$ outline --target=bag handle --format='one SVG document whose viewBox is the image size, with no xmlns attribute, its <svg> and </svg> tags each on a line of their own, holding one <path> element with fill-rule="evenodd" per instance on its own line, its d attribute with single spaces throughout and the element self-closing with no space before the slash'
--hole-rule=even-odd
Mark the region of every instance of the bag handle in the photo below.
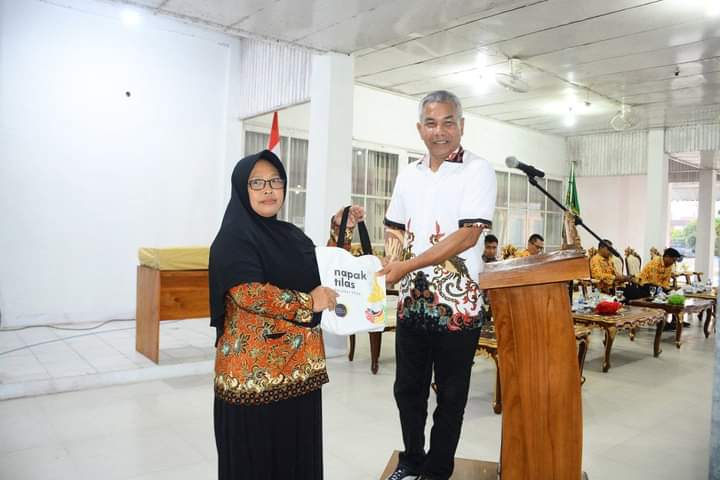
<svg viewBox="0 0 720 480">
<path fill-rule="evenodd" d="M 364 221 L 359 221 L 357 225 L 361 243 L 363 255 L 372 255 L 373 253 L 370 239 L 368 231 Z M 340 229 L 337 241 L 337 245 L 344 245 L 345 241 L 345 234 L 350 210 L 352 206 L 346 206 L 344 209 L 339 229 Z"/>
</svg>

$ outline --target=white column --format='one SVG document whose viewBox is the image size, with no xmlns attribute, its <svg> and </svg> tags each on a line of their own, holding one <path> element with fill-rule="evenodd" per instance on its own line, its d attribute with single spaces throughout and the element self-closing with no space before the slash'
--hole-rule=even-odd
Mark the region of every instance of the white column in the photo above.
<svg viewBox="0 0 720 480">
<path fill-rule="evenodd" d="M 341 207 L 349 204 L 351 199 L 352 145 L 353 111 L 353 61 L 350 56 L 332 53 L 314 55 L 312 64 L 309 143 L 305 216 L 305 233 L 318 245 L 325 245 L 329 234 L 330 218 Z M 347 338 L 334 335 L 324 334 L 325 348 L 327 357 L 343 355 L 347 349 Z"/>
<path fill-rule="evenodd" d="M 241 63 L 240 58 L 241 42 L 238 40 L 231 42 L 228 53 L 228 67 L 226 81 L 226 129 L 225 160 L 220 188 L 217 190 L 222 193 L 220 216 L 221 220 L 231 195 L 231 175 L 237 162 L 244 157 L 244 130 L 243 121 L 239 119 L 239 113 L 240 99 L 243 93 L 241 89 Z"/>
<path fill-rule="evenodd" d="M 305 232 L 318 245 L 325 245 L 328 235 L 330 217 L 341 207 L 350 203 L 351 195 L 353 105 L 353 61 L 350 56 L 332 53 L 314 55 L 312 64 L 309 143 L 305 221 Z"/>
<path fill-rule="evenodd" d="M 645 231 L 644 248 L 641 254 L 644 263 L 649 260 L 649 251 L 652 246 L 661 251 L 668 246 L 669 208 L 668 193 L 669 189 L 668 176 L 668 159 L 664 151 L 664 128 L 649 129 L 648 135 L 647 156 L 647 181 L 645 214 Z M 634 208 L 631 204 L 626 208 Z"/>
<path fill-rule="evenodd" d="M 699 199 L 698 218 L 696 236 L 696 251 L 695 270 L 706 274 L 706 278 L 712 278 L 715 237 L 714 218 L 715 220 L 716 173 L 713 168 L 715 152 L 711 151 L 702 151 L 701 156 L 699 182 Z"/>
</svg>

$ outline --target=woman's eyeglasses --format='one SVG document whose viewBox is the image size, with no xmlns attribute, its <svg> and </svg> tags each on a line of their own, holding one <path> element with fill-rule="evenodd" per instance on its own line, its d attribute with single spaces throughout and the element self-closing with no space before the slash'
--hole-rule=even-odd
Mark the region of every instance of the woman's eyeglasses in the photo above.
<svg viewBox="0 0 720 480">
<path fill-rule="evenodd" d="M 247 183 L 251 190 L 259 191 L 264 189 L 268 183 L 272 189 L 282 189 L 285 184 L 285 180 L 279 177 L 275 177 L 268 180 L 262 179 L 260 178 L 252 179 Z"/>
</svg>

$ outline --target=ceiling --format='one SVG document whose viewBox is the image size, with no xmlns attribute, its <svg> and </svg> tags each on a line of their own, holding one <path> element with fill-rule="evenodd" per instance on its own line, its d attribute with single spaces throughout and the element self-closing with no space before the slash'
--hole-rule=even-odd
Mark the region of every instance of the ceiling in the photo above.
<svg viewBox="0 0 720 480">
<path fill-rule="evenodd" d="M 466 111 L 544 132 L 564 136 L 611 130 L 610 121 L 624 102 L 632 107 L 635 128 L 717 122 L 720 115 L 720 0 L 273 0 L 137 0 L 123 1 L 234 34 L 273 38 L 320 50 L 354 54 L 356 82 L 419 98 L 434 89 L 449 89 L 460 96 Z M 520 75 L 529 88 L 527 93 L 510 92 L 495 81 L 496 73 L 508 73 L 510 57 L 518 58 Z M 482 68 L 478 68 L 478 54 L 483 55 Z"/>
</svg>

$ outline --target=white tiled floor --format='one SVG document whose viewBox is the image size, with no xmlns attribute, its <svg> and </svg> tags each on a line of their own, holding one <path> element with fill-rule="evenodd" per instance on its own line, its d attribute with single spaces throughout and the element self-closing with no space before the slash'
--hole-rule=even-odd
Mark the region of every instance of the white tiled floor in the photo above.
<svg viewBox="0 0 720 480">
<path fill-rule="evenodd" d="M 134 322 L 113 322 L 93 330 L 62 330 L 46 327 L 35 328 L 13 331 L 0 331 L 0 400 L 38 394 L 59 392 L 160 378 L 208 372 L 212 370 L 214 331 L 208 325 L 208 319 L 161 322 L 160 346 L 160 364 L 156 365 L 144 356 L 135 351 L 135 335 Z"/>
<path fill-rule="evenodd" d="M 16 480 L 35 479 L 199 480 L 215 478 L 215 453 L 212 426 L 211 374 L 194 375 L 0 402 L 0 478 Z M 657 359 L 652 357 L 652 333 L 642 331 L 634 344 L 623 334 L 616 339 L 610 373 L 601 373 L 602 342 L 597 331 L 593 336 L 585 373 L 584 398 L 584 467 L 591 479 L 634 480 L 707 479 L 711 383 L 714 336 L 707 340 L 695 325 L 686 331 L 684 348 L 676 350 L 668 333 L 663 344 L 664 353 Z M 376 480 L 392 450 L 401 447 L 400 429 L 391 389 L 394 375 L 393 334 L 385 334 L 379 375 L 370 375 L 367 337 L 360 336 L 355 362 L 342 358 L 328 359 L 331 382 L 323 389 L 326 480 Z M 77 376 L 84 371 L 117 368 L 144 369 L 149 363 L 133 354 L 131 329 L 101 334 L 104 344 L 87 337 L 65 340 L 0 357 L 0 375 L 3 382 L 63 375 L 63 368 L 50 365 L 55 361 Z M 490 405 L 494 384 L 494 367 L 490 361 L 478 358 L 473 370 L 472 386 L 457 456 L 496 461 L 499 455 L 501 417 L 493 414 Z M 175 367 L 205 361 L 212 352 L 201 342 L 212 342 L 212 334 L 205 321 L 168 324 L 161 340 L 162 360 Z M 35 334 L 25 331 L 10 339 L 0 336 L 0 351 L 54 336 L 46 332 Z"/>
</svg>

